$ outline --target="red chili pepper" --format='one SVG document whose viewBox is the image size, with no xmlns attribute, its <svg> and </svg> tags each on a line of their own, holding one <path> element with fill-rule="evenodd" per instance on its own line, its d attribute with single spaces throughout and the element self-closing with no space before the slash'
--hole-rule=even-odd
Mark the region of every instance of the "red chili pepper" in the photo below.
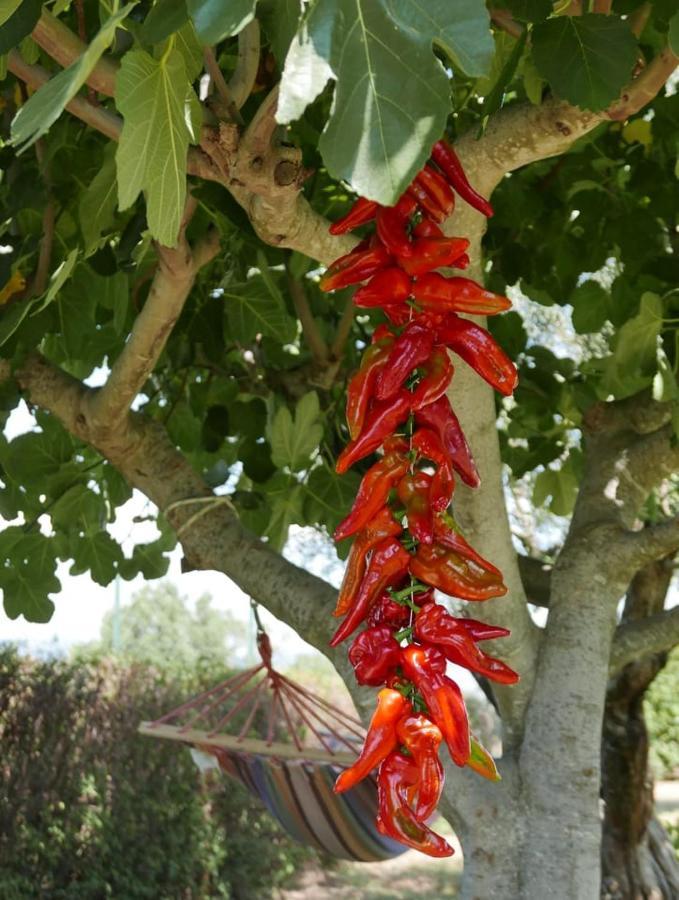
<svg viewBox="0 0 679 900">
<path fill-rule="evenodd" d="M 427 705 L 430 717 L 440 729 L 453 760 L 459 766 L 464 766 L 469 758 L 470 752 L 469 724 L 465 704 L 458 686 L 444 674 L 446 663 L 445 656 L 433 646 L 421 647 L 415 644 L 411 644 L 402 650 L 403 674 L 414 683 Z"/>
<path fill-rule="evenodd" d="M 423 275 L 415 281 L 412 287 L 412 295 L 421 308 L 444 312 L 448 311 L 479 315 L 494 315 L 511 308 L 511 301 L 505 297 L 486 290 L 475 281 L 461 277 L 453 277 L 447 278 L 436 272 L 432 272 Z"/>
<path fill-rule="evenodd" d="M 354 787 L 382 762 L 397 745 L 396 727 L 399 720 L 410 713 L 412 709 L 411 703 L 397 690 L 386 688 L 379 692 L 376 710 L 372 717 L 361 753 L 355 763 L 340 774 L 335 783 L 334 789 L 335 793 L 341 793 Z"/>
<path fill-rule="evenodd" d="M 410 246 L 410 252 L 407 256 L 403 254 L 397 254 L 398 264 L 411 276 L 419 276 L 439 268 L 454 265 L 459 258 L 463 255 L 469 246 L 469 240 L 465 238 L 453 237 L 444 237 L 440 238 L 416 238 Z"/>
<path fill-rule="evenodd" d="M 451 550 L 470 561 L 490 574 L 501 583 L 502 579 L 502 573 L 475 550 L 457 530 L 454 521 L 450 515 L 445 512 L 434 518 L 434 525 L 436 540 L 439 544 Z M 485 626 L 492 631 L 499 630 L 492 626 Z M 470 619 L 469 622 L 476 621 Z"/>
<path fill-rule="evenodd" d="M 334 534 L 334 541 L 339 541 L 365 529 L 377 515 L 391 515 L 388 511 L 382 512 L 389 493 L 408 470 L 409 463 L 406 457 L 396 452 L 387 453 L 364 474 L 350 513 L 337 527 Z"/>
<path fill-rule="evenodd" d="M 324 293 L 364 281 L 377 272 L 390 264 L 391 256 L 383 246 L 379 245 L 367 249 L 355 250 L 334 261 L 319 281 L 319 287 Z"/>
<path fill-rule="evenodd" d="M 437 469 L 431 481 L 430 494 L 431 511 L 440 512 L 447 508 L 451 500 L 455 485 L 451 460 L 436 432 L 430 429 L 420 428 L 415 431 L 412 440 L 412 448 L 422 456 L 437 464 Z"/>
<path fill-rule="evenodd" d="M 412 280 L 408 274 L 398 267 L 390 267 L 375 274 L 367 284 L 357 290 L 354 295 L 353 301 L 356 306 L 368 308 L 403 305 L 410 295 Z"/>
<path fill-rule="evenodd" d="M 432 477 L 424 472 L 417 472 L 413 474 L 406 474 L 399 482 L 397 486 L 398 497 L 405 506 L 408 523 L 408 529 L 415 540 L 424 544 L 431 544 L 433 540 L 433 512 L 430 497 Z"/>
<path fill-rule="evenodd" d="M 445 450 L 448 454 L 454 469 L 460 476 L 463 482 L 471 487 L 478 487 L 480 480 L 470 449 L 460 425 L 447 397 L 442 396 L 437 400 L 417 409 L 415 413 L 415 421 L 418 426 L 426 426 L 437 433 Z"/>
<path fill-rule="evenodd" d="M 417 778 L 416 768 L 411 757 L 393 751 L 381 765 L 378 777 L 378 814 L 376 822 L 379 831 L 395 840 L 430 856 L 439 858 L 453 855 L 454 850 L 443 838 L 417 819 L 409 803 L 409 794 L 413 786 L 413 779 Z"/>
<path fill-rule="evenodd" d="M 413 228 L 413 236 L 416 238 L 441 238 L 445 237 L 443 230 L 436 224 L 429 219 L 424 218 Z"/>
<path fill-rule="evenodd" d="M 445 218 L 451 214 L 455 205 L 455 195 L 445 178 L 439 172 L 429 165 L 425 165 L 415 178 L 416 182 L 421 185 L 437 206 L 443 213 Z"/>
<path fill-rule="evenodd" d="M 505 396 L 511 395 L 518 381 L 518 373 L 515 365 L 500 347 L 488 331 L 468 320 L 450 313 L 442 322 L 437 331 L 437 339 L 458 354 L 472 368 L 493 387 Z"/>
<path fill-rule="evenodd" d="M 402 390 L 385 402 L 375 404 L 368 411 L 363 429 L 360 435 L 346 446 L 338 458 L 336 465 L 336 472 L 340 474 L 344 473 L 356 462 L 376 450 L 390 434 L 394 432 L 408 417 L 410 410 L 410 402 L 411 394 L 406 390 Z"/>
<path fill-rule="evenodd" d="M 411 557 L 401 544 L 391 536 L 380 542 L 374 549 L 353 605 L 330 642 L 330 646 L 336 646 L 348 637 L 368 615 L 371 607 L 385 589 L 399 582 L 407 572 Z"/>
<path fill-rule="evenodd" d="M 407 189 L 406 193 L 416 201 L 418 206 L 425 217 L 424 221 L 441 222 L 447 217 L 444 212 L 436 202 L 429 194 L 423 185 L 415 179 Z"/>
<path fill-rule="evenodd" d="M 500 781 L 501 777 L 489 752 L 480 743 L 473 734 L 470 734 L 471 749 L 470 756 L 466 764 L 470 768 L 478 774 L 487 779 L 493 781 Z"/>
<path fill-rule="evenodd" d="M 411 243 L 408 228 L 409 221 L 417 206 L 416 202 L 412 197 L 404 195 L 394 207 L 381 207 L 378 211 L 376 217 L 377 236 L 390 254 L 406 257 L 411 254 Z"/>
<path fill-rule="evenodd" d="M 392 331 L 387 324 L 378 324 L 374 330 L 371 339 L 371 345 L 385 340 L 386 339 L 395 339 L 396 335 Z"/>
<path fill-rule="evenodd" d="M 359 634 L 354 640 L 348 652 L 348 658 L 354 669 L 357 682 L 362 685 L 378 686 L 385 683 L 391 672 L 400 664 L 400 646 L 394 637 L 390 628 L 384 625 L 368 628 Z"/>
<path fill-rule="evenodd" d="M 464 556 L 456 551 L 436 542 L 430 545 L 420 544 L 415 555 L 411 561 L 410 572 L 417 578 L 449 595 L 471 601 L 480 601 L 502 596 L 508 592 L 497 569 L 489 564 L 482 566 L 476 560 Z"/>
<path fill-rule="evenodd" d="M 472 639 L 476 641 L 491 640 L 503 637 L 509 636 L 511 630 L 469 618 L 464 618 L 462 621 L 466 630 Z"/>
<path fill-rule="evenodd" d="M 416 765 L 418 774 L 417 799 L 413 810 L 418 821 L 426 821 L 436 809 L 444 786 L 444 771 L 438 755 L 438 750 L 443 737 L 437 725 L 423 715 L 410 715 L 398 721 L 397 734 L 402 745 L 409 751 Z"/>
<path fill-rule="evenodd" d="M 432 644 L 442 649 L 449 661 L 485 676 L 494 681 L 504 684 L 513 684 L 519 680 L 518 674 L 503 662 L 488 655 L 480 650 L 464 626 L 464 620 L 453 617 L 439 604 L 431 603 L 422 607 L 415 620 L 415 635 L 420 641 Z"/>
<path fill-rule="evenodd" d="M 384 592 L 370 610 L 367 621 L 369 625 L 387 625 L 397 630 L 408 625 L 411 613 L 410 607 L 393 599 L 390 593 Z M 411 601 L 419 607 L 434 599 L 433 588 L 411 595 Z"/>
<path fill-rule="evenodd" d="M 444 394 L 449 385 L 454 373 L 453 364 L 445 347 L 434 347 L 428 359 L 421 364 L 422 377 L 412 394 L 411 409 L 417 410 L 432 403 Z"/>
<path fill-rule="evenodd" d="M 470 259 L 469 254 L 465 253 L 457 259 L 455 263 L 450 266 L 453 268 L 463 270 L 468 268 L 470 264 Z"/>
<path fill-rule="evenodd" d="M 418 365 L 425 362 L 431 356 L 434 340 L 433 331 L 415 320 L 408 324 L 400 336 L 396 339 L 385 364 L 378 375 L 376 380 L 375 395 L 378 400 L 387 400 L 396 394 L 413 370 Z"/>
<path fill-rule="evenodd" d="M 346 415 L 350 436 L 356 438 L 362 429 L 369 403 L 373 396 L 377 375 L 379 371 L 386 362 L 396 336 L 390 333 L 382 339 L 372 344 L 364 351 L 359 369 L 350 380 L 347 389 Z"/>
<path fill-rule="evenodd" d="M 385 506 L 380 512 L 375 515 L 358 535 L 352 546 L 348 559 L 334 614 L 336 616 L 344 615 L 351 607 L 359 590 L 365 574 L 367 563 L 367 557 L 374 547 L 387 537 L 396 537 L 403 531 L 402 526 L 393 516 L 389 508 Z"/>
<path fill-rule="evenodd" d="M 351 231 L 375 218 L 379 205 L 374 201 L 359 197 L 354 203 L 348 212 L 341 218 L 332 224 L 329 229 L 330 233 L 334 235 L 340 235 Z"/>
<path fill-rule="evenodd" d="M 493 215 L 493 209 L 489 202 L 484 198 L 473 188 L 468 180 L 461 163 L 454 149 L 444 140 L 439 140 L 432 149 L 432 157 L 443 173 L 450 184 L 462 199 L 485 216 L 489 217 Z"/>
</svg>

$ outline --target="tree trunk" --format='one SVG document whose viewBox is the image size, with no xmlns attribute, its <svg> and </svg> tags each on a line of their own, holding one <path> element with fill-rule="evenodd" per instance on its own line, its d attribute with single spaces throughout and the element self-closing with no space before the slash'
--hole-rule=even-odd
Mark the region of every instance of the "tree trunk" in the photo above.
<svg viewBox="0 0 679 900">
<path fill-rule="evenodd" d="M 653 779 L 648 767 L 649 740 L 643 710 L 644 694 L 665 663 L 667 654 L 654 655 L 627 665 L 608 685 L 602 744 L 602 787 L 605 809 L 602 849 L 602 897 L 606 900 L 671 900 L 679 896 L 679 866 L 662 826 L 653 816 Z M 627 595 L 623 620 L 630 621 L 662 611 L 673 570 L 673 558 L 648 564 L 633 580 Z"/>
</svg>

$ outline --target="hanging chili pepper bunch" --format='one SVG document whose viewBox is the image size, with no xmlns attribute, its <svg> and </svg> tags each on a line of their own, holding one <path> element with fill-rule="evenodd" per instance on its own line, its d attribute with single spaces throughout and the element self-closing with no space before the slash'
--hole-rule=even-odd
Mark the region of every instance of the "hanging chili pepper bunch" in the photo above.
<svg viewBox="0 0 679 900">
<path fill-rule="evenodd" d="M 465 277 L 446 277 L 434 271 L 440 267 L 467 268 L 468 239 L 445 236 L 439 226 L 454 208 L 456 194 L 488 217 L 492 207 L 472 189 L 452 148 L 442 140 L 433 147 L 431 159 L 393 208 L 360 198 L 330 232 L 339 235 L 374 220 L 376 232 L 330 266 L 319 284 L 325 292 L 366 281 L 353 295 L 356 306 L 383 309 L 391 325 L 379 325 L 348 388 L 347 421 L 351 440 L 337 460 L 338 473 L 381 448 L 382 454 L 364 475 L 350 513 L 336 529 L 335 540 L 354 537 L 335 615 L 345 617 L 330 642 L 333 647 L 350 637 L 363 622 L 368 626 L 354 638 L 348 654 L 360 685 L 383 686 L 359 759 L 338 777 L 335 791 L 347 791 L 378 766 L 379 830 L 403 843 L 435 857 L 451 855 L 452 847 L 426 825 L 440 800 L 444 778 L 438 747 L 444 741 L 454 762 L 495 781 L 499 777 L 492 758 L 471 733 L 461 689 L 445 672 L 448 660 L 504 685 L 519 679 L 507 665 L 481 651 L 478 642 L 508 635 L 509 631 L 473 619 L 454 617 L 434 601 L 434 590 L 469 601 L 481 601 L 506 594 L 501 572 L 466 543 L 448 511 L 457 477 L 472 488 L 479 484 L 479 476 L 463 431 L 445 393 L 453 376 L 450 349 L 502 394 L 511 395 L 518 379 L 515 366 L 486 330 L 458 314 L 494 315 L 509 308 L 509 301 Z"/>
</svg>

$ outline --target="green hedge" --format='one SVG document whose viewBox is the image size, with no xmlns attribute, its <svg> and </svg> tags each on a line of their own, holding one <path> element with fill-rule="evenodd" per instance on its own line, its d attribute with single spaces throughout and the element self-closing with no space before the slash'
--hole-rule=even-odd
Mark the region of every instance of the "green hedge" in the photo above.
<svg viewBox="0 0 679 900">
<path fill-rule="evenodd" d="M 145 666 L 122 666 L 106 660 L 94 663 L 39 662 L 19 657 L 12 649 L 0 649 L 0 897 L 7 900 L 123 898 L 127 900 L 192 900 L 198 898 L 259 898 L 271 895 L 271 888 L 283 882 L 311 853 L 293 843 L 241 786 L 214 773 L 201 777 L 185 748 L 136 735 L 139 720 L 152 719 L 225 675 L 210 671 L 199 675 L 166 674 Z"/>
</svg>

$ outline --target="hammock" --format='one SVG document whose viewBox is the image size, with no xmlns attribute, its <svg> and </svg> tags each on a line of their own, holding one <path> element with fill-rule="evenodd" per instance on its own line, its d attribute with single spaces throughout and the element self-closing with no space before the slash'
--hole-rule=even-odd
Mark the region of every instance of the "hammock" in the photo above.
<svg viewBox="0 0 679 900">
<path fill-rule="evenodd" d="M 356 861 L 378 861 L 396 857 L 407 849 L 379 832 L 376 827 L 377 791 L 375 780 L 369 777 L 347 793 L 335 795 L 332 788 L 340 771 L 354 762 L 365 733 L 360 722 L 311 691 L 276 671 L 271 665 L 271 645 L 253 606 L 257 627 L 257 646 L 263 662 L 222 682 L 152 722 L 142 722 L 138 731 L 148 736 L 179 741 L 210 755 L 223 773 L 239 781 L 259 799 L 293 839 L 336 857 Z M 250 737 L 258 710 L 267 710 L 265 737 Z M 236 735 L 225 731 L 239 712 L 248 714 Z"/>
</svg>

